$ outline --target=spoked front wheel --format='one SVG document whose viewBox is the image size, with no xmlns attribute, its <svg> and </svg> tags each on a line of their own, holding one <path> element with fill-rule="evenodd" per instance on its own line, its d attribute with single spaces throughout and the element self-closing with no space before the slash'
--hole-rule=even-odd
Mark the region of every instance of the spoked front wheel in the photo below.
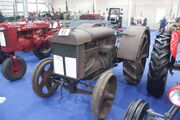
<svg viewBox="0 0 180 120">
<path fill-rule="evenodd" d="M 52 96 L 56 90 L 58 86 L 57 84 L 53 82 L 51 78 L 53 71 L 53 60 L 48 58 L 49 59 L 46 59 L 42 60 L 36 68 L 33 75 L 32 80 L 32 86 L 34 91 L 37 96 L 45 98 Z"/>
<path fill-rule="evenodd" d="M 103 73 L 98 80 L 93 91 L 91 102 L 91 106 L 92 112 L 96 120 L 103 119 L 106 117 L 111 109 L 113 103 L 115 98 L 116 91 L 117 85 L 117 81 L 115 76 L 112 71 L 107 71 Z"/>
</svg>

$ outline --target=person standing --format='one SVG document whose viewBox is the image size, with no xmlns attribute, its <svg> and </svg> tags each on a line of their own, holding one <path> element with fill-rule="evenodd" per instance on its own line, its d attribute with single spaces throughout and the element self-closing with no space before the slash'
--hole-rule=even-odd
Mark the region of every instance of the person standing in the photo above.
<svg viewBox="0 0 180 120">
<path fill-rule="evenodd" d="M 160 26 L 159 30 L 160 32 L 164 32 L 167 22 L 166 18 L 164 16 L 163 18 L 160 22 Z"/>
<path fill-rule="evenodd" d="M 2 11 L 0 9 L 0 23 L 1 23 L 5 22 L 5 18 L 2 14 Z"/>
</svg>

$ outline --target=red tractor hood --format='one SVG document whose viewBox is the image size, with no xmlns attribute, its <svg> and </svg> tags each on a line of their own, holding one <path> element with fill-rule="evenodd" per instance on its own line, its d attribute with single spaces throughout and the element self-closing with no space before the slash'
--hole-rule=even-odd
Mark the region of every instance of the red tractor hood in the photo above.
<svg viewBox="0 0 180 120">
<path fill-rule="evenodd" d="M 4 30 L 3 29 L 3 28 L 7 30 L 8 29 L 16 28 L 18 31 L 23 31 L 37 29 L 49 28 L 50 27 L 50 23 L 43 21 L 32 21 L 34 22 L 30 21 L 26 21 L 28 22 L 5 22 L 0 24 L 0 31 Z"/>
</svg>

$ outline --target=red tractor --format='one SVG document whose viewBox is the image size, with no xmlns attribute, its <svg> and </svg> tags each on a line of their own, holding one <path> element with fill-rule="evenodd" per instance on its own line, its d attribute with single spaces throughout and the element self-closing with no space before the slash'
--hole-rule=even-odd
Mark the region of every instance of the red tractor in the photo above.
<svg viewBox="0 0 180 120">
<path fill-rule="evenodd" d="M 165 32 L 158 35 L 155 41 L 155 43 L 153 47 L 153 52 L 152 50 L 151 58 L 149 66 L 148 78 L 147 87 L 147 91 L 153 96 L 157 97 L 161 97 L 163 94 L 165 90 L 167 76 L 168 74 L 168 69 L 172 75 L 172 70 L 176 70 L 180 71 L 180 61 L 177 60 L 178 42 L 180 35 L 180 22 L 178 19 L 175 23 L 169 24 L 166 28 Z"/>
<path fill-rule="evenodd" d="M 35 21 L 15 22 L 5 22 L 1 24 L 0 25 L 0 62 L 2 65 L 2 72 L 4 77 L 12 81 L 21 79 L 24 75 L 26 71 L 26 64 L 24 60 L 19 56 L 15 56 L 15 52 L 20 51 L 25 51 L 25 52 L 29 51 L 33 51 L 34 55 L 41 59 L 48 57 L 51 55 L 51 46 L 50 41 L 52 40 L 52 36 L 60 30 L 60 29 L 63 25 L 57 21 L 57 26 L 55 27 L 51 27 L 54 25 L 54 21 L 53 23 L 50 18 L 45 18 L 46 21 Z M 47 20 L 49 21 L 51 22 L 47 22 Z"/>
<path fill-rule="evenodd" d="M 101 18 L 100 14 L 84 14 L 83 16 L 82 14 L 82 19 L 85 20 L 100 20 Z"/>
</svg>

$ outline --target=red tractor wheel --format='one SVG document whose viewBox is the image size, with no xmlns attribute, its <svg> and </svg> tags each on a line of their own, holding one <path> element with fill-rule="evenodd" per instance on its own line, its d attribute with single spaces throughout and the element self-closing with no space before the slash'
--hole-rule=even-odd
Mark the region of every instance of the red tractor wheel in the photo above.
<svg viewBox="0 0 180 120">
<path fill-rule="evenodd" d="M 43 59 L 49 57 L 50 56 L 52 52 L 51 45 L 48 41 L 47 43 L 44 43 L 39 47 L 33 51 L 34 55 L 38 57 L 39 59 Z"/>
<path fill-rule="evenodd" d="M 26 69 L 27 67 L 25 62 L 23 58 L 22 60 L 22 58 L 18 56 L 15 56 L 11 57 L 5 58 L 7 59 L 3 62 L 2 67 L 2 73 L 5 78 L 11 81 L 13 81 L 21 79 L 24 75 L 26 71 Z M 15 57 L 14 59 L 12 58 Z"/>
</svg>

